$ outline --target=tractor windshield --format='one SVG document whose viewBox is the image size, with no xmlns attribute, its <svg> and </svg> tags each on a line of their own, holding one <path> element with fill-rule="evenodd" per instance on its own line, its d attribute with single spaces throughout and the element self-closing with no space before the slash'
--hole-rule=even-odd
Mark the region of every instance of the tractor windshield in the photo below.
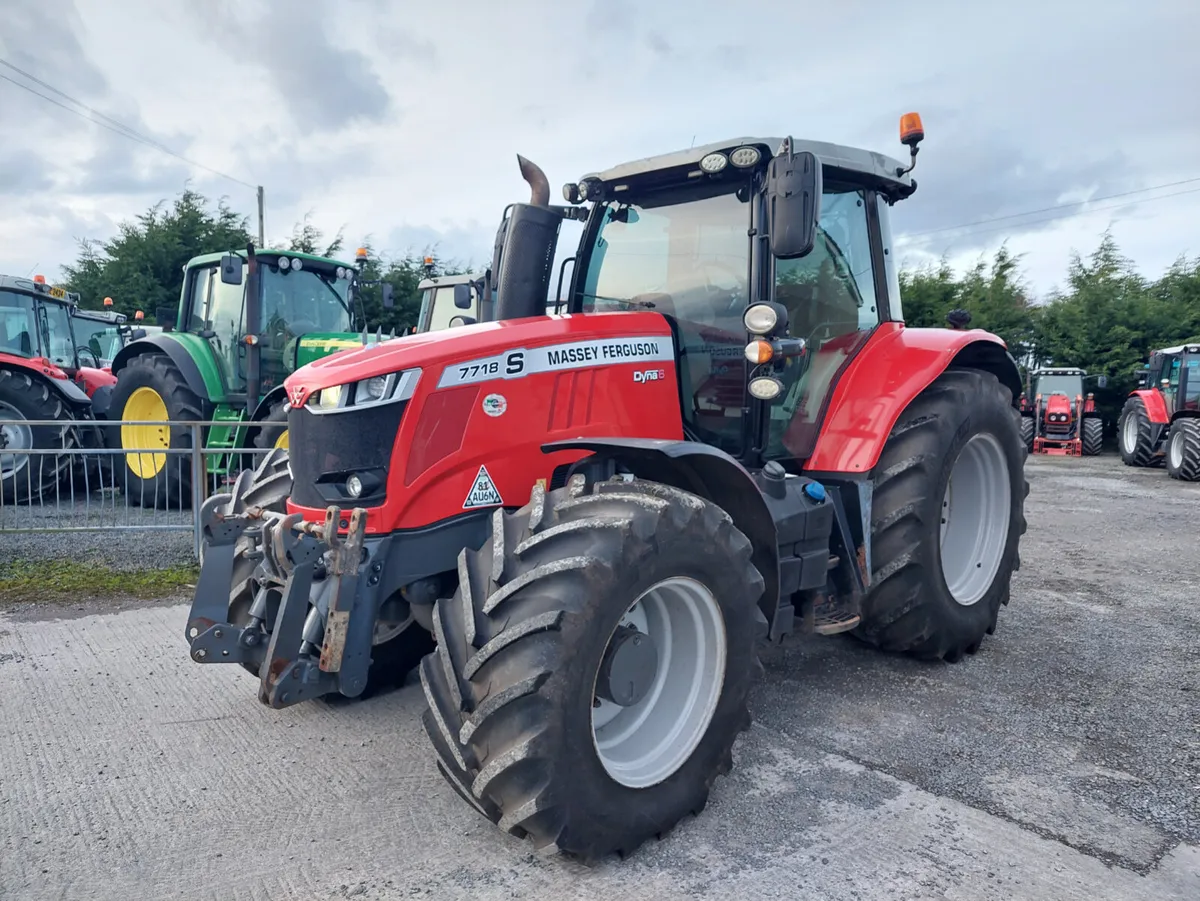
<svg viewBox="0 0 1200 901">
<path fill-rule="evenodd" d="M 71 368 L 75 366 L 75 348 L 71 333 L 69 312 L 66 304 L 45 300 L 38 301 L 34 296 L 8 291 L 0 291 L 0 351 L 24 357 L 45 356 L 57 366 Z"/>
<path fill-rule="evenodd" d="M 478 299 L 472 291 L 473 308 L 465 310 L 459 309 L 454 304 L 454 285 L 430 286 L 423 291 L 417 325 L 419 332 L 436 331 L 448 328 L 452 318 L 456 316 L 470 316 L 478 318 Z"/>
<path fill-rule="evenodd" d="M 1038 377 L 1036 389 L 1036 393 L 1045 396 L 1053 394 L 1064 394 L 1071 398 L 1083 395 L 1083 387 L 1081 375 L 1043 375 Z"/>
<path fill-rule="evenodd" d="M 105 321 L 79 316 L 73 319 L 74 334 L 76 345 L 81 349 L 85 348 L 91 351 L 99 366 L 108 366 L 123 345 L 123 338 L 117 326 Z"/>
<path fill-rule="evenodd" d="M 263 323 L 265 331 L 269 334 L 288 332 L 292 336 L 312 332 L 350 332 L 354 330 L 349 278 L 338 279 L 334 272 L 308 268 L 294 269 L 288 266 L 279 266 L 276 261 L 266 259 L 262 268 Z"/>
<path fill-rule="evenodd" d="M 665 192 L 641 203 L 610 203 L 604 207 L 586 252 L 587 268 L 581 283 L 582 311 L 649 310 L 670 316 L 676 328 L 685 419 L 705 440 L 737 456 L 743 445 L 742 410 L 745 396 L 743 311 L 748 301 L 750 203 L 746 191 L 731 194 L 728 183 L 708 187 Z"/>
</svg>

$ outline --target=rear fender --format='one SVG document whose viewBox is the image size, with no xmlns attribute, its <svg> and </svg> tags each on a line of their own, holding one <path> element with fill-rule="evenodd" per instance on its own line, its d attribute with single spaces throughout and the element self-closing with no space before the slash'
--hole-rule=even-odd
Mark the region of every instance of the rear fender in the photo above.
<svg viewBox="0 0 1200 901">
<path fill-rule="evenodd" d="M 136 357 L 149 354 L 159 354 L 167 356 L 180 371 L 189 389 L 201 398 L 210 402 L 224 394 L 218 378 L 215 385 L 208 383 L 193 356 L 181 342 L 167 335 L 157 335 L 130 343 L 121 349 L 114 358 L 111 368 L 112 375 L 116 376 Z"/>
<path fill-rule="evenodd" d="M 67 405 L 73 409 L 73 418 L 80 418 L 90 410 L 91 400 L 85 392 L 69 379 L 50 377 L 41 367 L 29 364 L 23 359 L 14 363 L 7 359 L 0 360 L 0 368 L 27 374 L 36 381 L 40 381 L 59 394 Z M 56 373 L 62 371 L 55 369 Z"/>
<path fill-rule="evenodd" d="M 805 471 L 825 473 L 867 473 L 875 466 L 890 433 L 903 410 L 948 368 L 973 368 L 993 373 L 1011 393 L 1014 409 L 1018 409 L 1022 387 L 1018 367 L 1000 338 L 983 330 L 959 331 L 946 329 L 910 328 L 886 324 L 877 329 L 859 353 L 851 360 L 832 393 L 815 447 L 804 467 Z"/>
<path fill-rule="evenodd" d="M 284 385 L 279 385 L 273 389 L 259 402 L 250 418 L 250 422 L 258 422 L 264 420 L 270 413 L 273 407 L 281 403 L 285 403 L 287 398 L 287 393 Z"/>
<path fill-rule="evenodd" d="M 1164 425 L 1171 421 L 1167 414 L 1165 399 L 1160 391 L 1156 389 L 1139 389 L 1132 392 L 1131 396 L 1140 398 L 1145 406 L 1151 424 Z"/>
<path fill-rule="evenodd" d="M 772 636 L 776 635 L 776 619 L 780 596 L 780 564 L 775 523 L 760 490 L 749 472 L 731 456 L 718 449 L 698 442 L 657 439 L 594 438 L 566 440 L 542 445 L 543 453 L 573 450 L 592 451 L 595 457 L 587 457 L 575 464 L 575 469 L 604 460 L 622 465 L 638 477 L 683 489 L 709 500 L 727 512 L 735 525 L 751 542 L 754 549 L 752 561 L 764 578 L 766 588 L 757 602 Z"/>
</svg>

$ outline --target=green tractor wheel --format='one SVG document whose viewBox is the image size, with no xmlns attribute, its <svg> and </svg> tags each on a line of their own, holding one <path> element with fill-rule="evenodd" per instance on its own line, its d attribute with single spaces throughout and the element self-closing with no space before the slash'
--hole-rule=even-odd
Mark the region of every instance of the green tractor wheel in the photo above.
<svg viewBox="0 0 1200 901">
<path fill-rule="evenodd" d="M 115 482 L 135 505 L 171 509 L 185 508 L 191 504 L 192 480 L 192 461 L 189 454 L 166 452 L 176 450 L 191 450 L 193 433 L 189 427 L 171 426 L 172 422 L 203 421 L 203 400 L 187 384 L 178 367 L 167 356 L 150 354 L 134 358 L 120 373 L 113 391 L 110 415 L 121 423 L 112 427 L 113 436 L 125 452 L 115 467 Z"/>
</svg>

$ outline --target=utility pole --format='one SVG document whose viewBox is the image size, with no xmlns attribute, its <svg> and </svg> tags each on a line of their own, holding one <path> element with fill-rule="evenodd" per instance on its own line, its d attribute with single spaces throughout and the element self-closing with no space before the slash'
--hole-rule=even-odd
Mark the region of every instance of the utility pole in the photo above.
<svg viewBox="0 0 1200 901">
<path fill-rule="evenodd" d="M 265 247 L 264 226 L 264 189 L 260 184 L 257 188 L 258 222 L 258 245 L 260 248 Z"/>
</svg>

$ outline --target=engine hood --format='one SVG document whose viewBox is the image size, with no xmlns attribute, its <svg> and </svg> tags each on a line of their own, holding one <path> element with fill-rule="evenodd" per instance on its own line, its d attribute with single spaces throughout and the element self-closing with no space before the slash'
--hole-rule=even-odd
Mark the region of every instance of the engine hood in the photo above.
<svg viewBox="0 0 1200 901">
<path fill-rule="evenodd" d="M 303 405 L 312 391 L 405 370 L 421 369 L 423 381 L 438 382 L 447 368 L 460 363 L 478 363 L 483 358 L 553 345 L 602 340 L 611 342 L 636 341 L 640 338 L 666 339 L 666 344 L 655 353 L 661 353 L 671 342 L 671 331 L 666 319 L 657 312 L 621 312 L 580 315 L 554 315 L 476 324 L 432 332 L 399 337 L 369 346 L 343 350 L 304 365 L 289 376 L 284 383 L 290 403 L 294 406 Z M 504 379 L 504 372 L 497 372 L 494 377 Z M 471 377 L 472 381 L 480 380 L 481 373 Z"/>
</svg>

